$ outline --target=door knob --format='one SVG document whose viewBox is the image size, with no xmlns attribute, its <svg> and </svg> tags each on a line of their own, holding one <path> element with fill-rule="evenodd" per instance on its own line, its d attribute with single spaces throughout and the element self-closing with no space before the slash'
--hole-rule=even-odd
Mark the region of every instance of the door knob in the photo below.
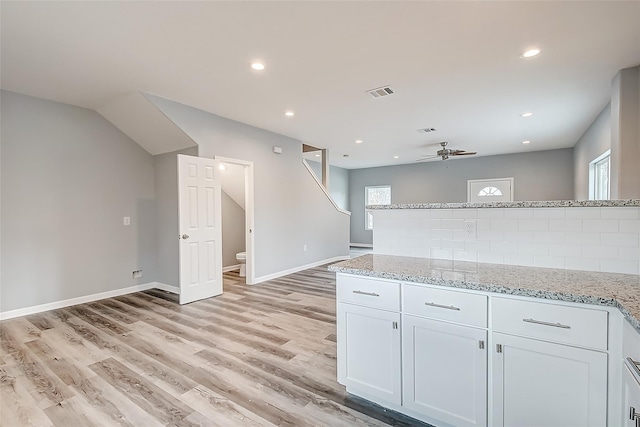
<svg viewBox="0 0 640 427">
<path fill-rule="evenodd" d="M 182 239 L 186 239 L 185 240 L 189 238 L 189 235 L 185 234 L 183 234 L 182 237 Z"/>
</svg>

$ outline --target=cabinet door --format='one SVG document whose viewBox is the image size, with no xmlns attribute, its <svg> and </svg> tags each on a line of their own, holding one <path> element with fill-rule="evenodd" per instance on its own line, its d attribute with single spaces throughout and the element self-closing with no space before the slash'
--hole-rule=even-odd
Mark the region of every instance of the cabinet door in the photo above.
<svg viewBox="0 0 640 427">
<path fill-rule="evenodd" d="M 397 404 L 401 404 L 401 372 L 399 314 L 392 312 L 342 303 L 338 303 L 337 329 L 338 363 L 338 376 L 339 382 L 347 386 L 347 390 L 353 392 L 359 391 L 370 397 Z"/>
<path fill-rule="evenodd" d="M 513 427 L 601 427 L 607 425 L 607 354 L 583 349 L 497 333 L 493 333 L 492 366 L 492 402 L 493 425 Z"/>
<path fill-rule="evenodd" d="M 640 426 L 640 382 L 632 373 L 628 366 L 625 365 L 623 369 L 623 382 L 624 386 L 623 393 L 623 399 L 624 403 L 623 408 L 623 413 L 624 427 L 636 427 Z"/>
<path fill-rule="evenodd" d="M 403 318 L 403 405 L 410 409 L 430 417 L 458 427 L 475 426 L 487 426 L 487 351 L 485 347 L 487 331 L 406 315 Z"/>
</svg>

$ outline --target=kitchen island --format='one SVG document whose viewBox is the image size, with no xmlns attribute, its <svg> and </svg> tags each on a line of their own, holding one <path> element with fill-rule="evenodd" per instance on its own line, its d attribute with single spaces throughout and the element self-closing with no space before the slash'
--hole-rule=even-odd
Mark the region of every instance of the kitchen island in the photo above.
<svg viewBox="0 0 640 427">
<path fill-rule="evenodd" d="M 338 379 L 349 392 L 437 426 L 516 426 L 520 425 L 569 426 L 636 426 L 629 413 L 640 377 L 633 371 L 632 360 L 640 361 L 640 275 L 609 273 L 374 254 L 360 257 L 329 266 L 337 275 Z"/>
</svg>

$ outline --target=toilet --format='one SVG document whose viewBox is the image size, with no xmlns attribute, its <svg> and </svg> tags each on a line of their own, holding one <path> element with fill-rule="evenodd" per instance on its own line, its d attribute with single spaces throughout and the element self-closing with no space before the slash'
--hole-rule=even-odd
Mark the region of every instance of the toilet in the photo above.
<svg viewBox="0 0 640 427">
<path fill-rule="evenodd" d="M 236 259 L 240 265 L 239 276 L 242 277 L 246 277 L 246 252 L 241 252 L 236 254 Z"/>
</svg>

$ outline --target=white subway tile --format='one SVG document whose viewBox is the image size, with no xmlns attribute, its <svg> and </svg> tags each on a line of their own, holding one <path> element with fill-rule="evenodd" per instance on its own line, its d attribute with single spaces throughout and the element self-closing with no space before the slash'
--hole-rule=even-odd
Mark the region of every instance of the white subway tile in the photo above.
<svg viewBox="0 0 640 427">
<path fill-rule="evenodd" d="M 416 257 L 425 258 L 429 258 L 430 254 L 430 252 L 429 248 L 412 248 L 411 252 L 411 256 Z"/>
<path fill-rule="evenodd" d="M 445 239 L 452 240 L 453 238 L 453 230 L 449 229 L 434 229 L 432 230 L 431 231 L 431 238 L 436 239 Z"/>
<path fill-rule="evenodd" d="M 619 224 L 618 220 L 606 219 L 597 219 L 593 220 L 585 219 L 583 222 L 583 232 L 619 232 Z"/>
<path fill-rule="evenodd" d="M 513 241 L 505 241 L 501 242 L 490 242 L 490 249 L 492 253 L 517 253 L 518 249 L 518 243 Z"/>
<path fill-rule="evenodd" d="M 496 220 L 490 220 L 490 229 L 497 231 L 518 231 L 518 220 L 512 219 L 498 219 Z"/>
<path fill-rule="evenodd" d="M 640 209 L 637 207 L 602 207 L 601 210 L 601 219 L 640 219 Z"/>
<path fill-rule="evenodd" d="M 518 254 L 542 255 L 548 255 L 548 244 L 522 242 L 518 244 Z"/>
<path fill-rule="evenodd" d="M 557 244 L 564 243 L 566 239 L 564 232 L 554 232 L 548 231 L 550 232 L 534 232 L 534 243 L 552 243 Z"/>
<path fill-rule="evenodd" d="M 508 219 L 534 219 L 534 209 L 530 208 L 506 208 L 504 211 L 504 217 Z"/>
<path fill-rule="evenodd" d="M 594 232 L 565 232 L 566 244 L 592 245 L 600 245 L 600 233 Z"/>
<path fill-rule="evenodd" d="M 514 253 L 506 253 L 504 263 L 508 265 L 516 265 L 529 266 L 533 266 L 533 255 L 522 254 Z"/>
<path fill-rule="evenodd" d="M 527 231 L 517 231 L 513 232 L 505 233 L 505 240 L 507 241 L 524 242 L 533 242 L 533 232 Z"/>
<path fill-rule="evenodd" d="M 442 249 L 449 249 L 447 248 L 454 249 L 464 249 L 465 244 L 464 240 L 452 240 L 442 239 L 441 246 L 442 244 Z"/>
<path fill-rule="evenodd" d="M 518 220 L 518 231 L 529 231 L 533 232 L 538 231 L 548 231 L 549 227 L 549 223 L 548 220 L 542 219 L 535 219 L 531 220 Z"/>
<path fill-rule="evenodd" d="M 496 219 L 503 218 L 504 216 L 504 209 L 500 208 L 480 208 L 478 209 L 477 210 L 477 218 L 480 219 Z"/>
<path fill-rule="evenodd" d="M 565 257 L 565 268 L 571 270 L 594 271 L 600 271 L 600 260 L 596 259 L 583 258 L 579 258 Z"/>
<path fill-rule="evenodd" d="M 612 260 L 601 260 L 600 267 L 600 271 L 605 272 L 619 273 L 632 274 L 640 274 L 640 261 Z"/>
<path fill-rule="evenodd" d="M 425 241 L 425 247 L 440 249 L 442 246 L 441 239 L 434 239 L 432 238 Z"/>
<path fill-rule="evenodd" d="M 391 253 L 391 247 L 387 245 L 375 244 L 372 252 L 375 254 L 390 255 Z"/>
<path fill-rule="evenodd" d="M 578 219 L 549 219 L 549 231 L 582 231 L 582 220 Z"/>
<path fill-rule="evenodd" d="M 441 219 L 425 219 L 423 222 L 423 226 L 429 229 L 438 229 L 442 228 L 441 225 Z"/>
<path fill-rule="evenodd" d="M 401 246 L 397 247 L 392 247 L 393 255 L 402 256 L 412 256 L 412 248 Z"/>
<path fill-rule="evenodd" d="M 566 264 L 564 257 L 551 256 L 539 255 L 534 255 L 534 266 L 536 267 L 551 268 L 564 269 Z"/>
<path fill-rule="evenodd" d="M 635 247 L 637 248 L 619 248 L 619 259 L 622 260 L 629 260 L 631 261 L 640 260 L 640 248 Z"/>
<path fill-rule="evenodd" d="M 568 219 L 600 219 L 600 207 L 568 207 L 565 211 L 565 217 Z"/>
<path fill-rule="evenodd" d="M 452 218 L 463 219 L 476 219 L 477 217 L 477 213 L 478 209 L 472 208 L 463 208 L 459 209 L 453 209 L 452 212 Z"/>
<path fill-rule="evenodd" d="M 502 253 L 491 253 L 479 252 L 478 255 L 478 262 L 483 263 L 500 264 L 504 264 L 504 254 Z"/>
<path fill-rule="evenodd" d="M 619 251 L 617 247 L 605 246 L 598 246 L 584 245 L 583 248 L 583 257 L 588 258 L 597 258 L 602 260 L 607 259 L 618 259 Z"/>
<path fill-rule="evenodd" d="M 475 240 L 475 238 L 473 238 L 467 234 L 466 230 L 453 230 L 453 240 L 467 240 L 467 239 L 471 240 Z"/>
<path fill-rule="evenodd" d="M 538 208 L 534 209 L 534 219 L 565 219 L 565 207 L 557 207 L 555 208 Z"/>
<path fill-rule="evenodd" d="M 466 240 L 464 243 L 464 249 L 467 250 L 471 250 L 479 252 L 490 252 L 491 250 L 491 242 L 485 241 L 470 240 Z"/>
<path fill-rule="evenodd" d="M 640 238 L 638 233 L 601 233 L 601 245 L 604 246 L 632 247 L 638 247 L 640 243 Z"/>
<path fill-rule="evenodd" d="M 452 210 L 450 209 L 433 209 L 431 213 L 431 218 L 434 219 L 452 218 Z"/>
<path fill-rule="evenodd" d="M 441 228 L 444 229 L 461 230 L 465 228 L 465 223 L 463 219 L 442 219 L 441 222 Z"/>
<path fill-rule="evenodd" d="M 477 230 L 477 240 L 484 241 L 503 241 L 504 239 L 504 233 L 501 231 L 483 231 Z"/>
<path fill-rule="evenodd" d="M 635 220 L 621 219 L 623 220 L 619 220 L 619 231 L 622 232 L 632 232 L 639 233 L 640 231 L 640 220 Z"/>
<path fill-rule="evenodd" d="M 431 248 L 431 257 L 435 259 L 453 260 L 452 259 L 452 249 L 439 249 Z"/>
<path fill-rule="evenodd" d="M 549 255 L 552 256 L 570 257 L 574 257 L 578 258 L 582 256 L 582 245 L 558 244 L 549 244 Z"/>
<path fill-rule="evenodd" d="M 491 221 L 486 219 L 480 219 L 476 221 L 476 230 L 486 231 L 490 230 L 490 227 Z"/>
</svg>

